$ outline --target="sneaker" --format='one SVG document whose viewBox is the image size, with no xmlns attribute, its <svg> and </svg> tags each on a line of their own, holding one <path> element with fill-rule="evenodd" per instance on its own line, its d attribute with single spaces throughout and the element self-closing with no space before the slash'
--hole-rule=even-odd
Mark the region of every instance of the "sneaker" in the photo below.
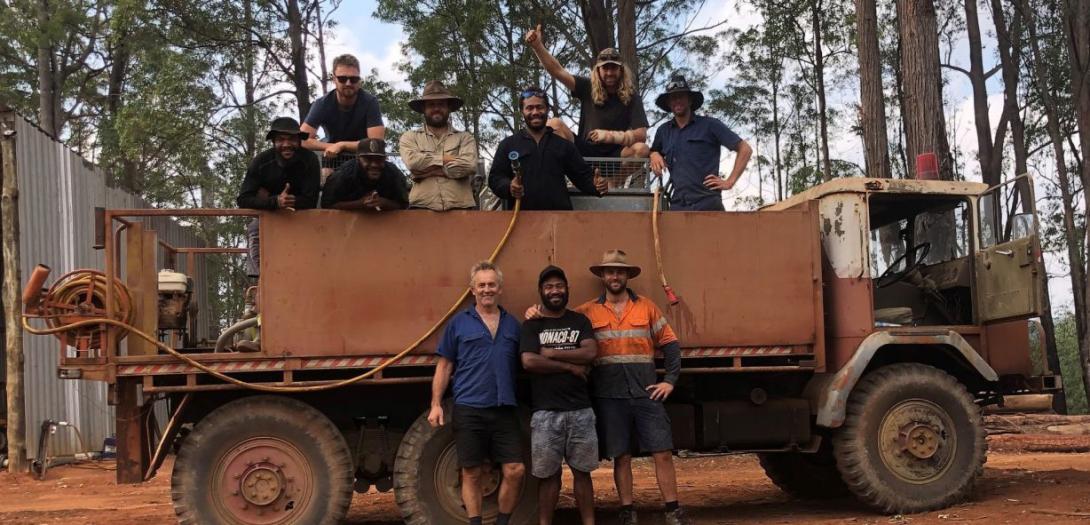
<svg viewBox="0 0 1090 525">
<path fill-rule="evenodd" d="M 637 516 L 637 512 L 634 510 L 626 510 L 622 509 L 619 514 L 619 522 L 623 525 L 637 525 L 638 521 Z"/>
<path fill-rule="evenodd" d="M 693 523 L 685 514 L 681 508 L 664 513 L 665 521 L 666 525 L 692 525 Z"/>
</svg>

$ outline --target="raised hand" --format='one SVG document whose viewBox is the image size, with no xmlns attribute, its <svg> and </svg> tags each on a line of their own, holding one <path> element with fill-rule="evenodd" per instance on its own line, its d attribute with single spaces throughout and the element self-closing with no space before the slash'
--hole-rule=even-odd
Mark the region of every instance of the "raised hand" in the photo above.
<svg viewBox="0 0 1090 525">
<path fill-rule="evenodd" d="M 540 22 L 535 29 L 532 29 L 526 34 L 525 39 L 526 44 L 533 47 L 540 46 L 544 46 L 543 39 L 543 35 Z"/>
<path fill-rule="evenodd" d="M 284 189 L 277 197 L 277 207 L 294 211 L 294 207 L 296 202 L 295 196 L 289 193 L 290 187 L 290 183 L 286 183 Z"/>
<path fill-rule="evenodd" d="M 607 193 L 609 189 L 609 185 L 607 180 L 601 176 L 600 169 L 595 167 L 594 172 L 593 184 L 599 193 L 603 194 Z"/>
</svg>

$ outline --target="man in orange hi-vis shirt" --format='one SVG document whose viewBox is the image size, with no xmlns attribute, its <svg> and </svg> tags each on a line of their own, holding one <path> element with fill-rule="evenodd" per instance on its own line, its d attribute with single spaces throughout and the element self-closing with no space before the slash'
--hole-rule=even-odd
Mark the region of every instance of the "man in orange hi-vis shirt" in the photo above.
<svg viewBox="0 0 1090 525">
<path fill-rule="evenodd" d="M 602 279 L 605 291 L 601 296 L 578 307 L 576 311 L 588 317 L 594 330 L 598 352 L 591 371 L 593 404 L 598 426 L 600 456 L 614 460 L 614 478 L 622 508 L 619 522 L 625 525 L 636 525 L 637 516 L 633 503 L 631 458 L 634 453 L 644 453 L 653 456 L 658 484 L 665 503 L 665 522 L 670 525 L 691 524 L 678 504 L 676 474 L 672 458 L 673 447 L 671 424 L 663 403 L 673 390 L 681 369 L 680 345 L 668 322 L 654 302 L 638 295 L 627 287 L 628 280 L 640 275 L 640 268 L 627 262 L 627 254 L 619 249 L 605 252 L 600 264 L 590 267 L 591 271 Z M 656 348 L 664 353 L 666 374 L 662 381 L 657 380 L 654 358 Z M 528 318 L 539 317 L 540 306 L 533 306 L 526 313 Z"/>
</svg>

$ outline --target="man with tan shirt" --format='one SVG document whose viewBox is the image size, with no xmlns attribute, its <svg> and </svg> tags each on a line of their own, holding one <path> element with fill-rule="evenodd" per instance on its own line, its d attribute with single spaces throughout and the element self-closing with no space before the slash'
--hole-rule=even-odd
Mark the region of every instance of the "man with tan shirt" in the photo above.
<svg viewBox="0 0 1090 525">
<path fill-rule="evenodd" d="M 422 129 L 409 131 L 402 135 L 400 141 L 400 154 L 407 167 L 414 182 L 409 198 L 410 207 L 439 211 L 476 208 L 471 181 L 477 167 L 477 145 L 471 133 L 456 130 L 450 125 L 449 115 L 462 107 L 463 101 L 454 95 L 439 81 L 430 81 L 425 86 L 423 95 L 409 103 L 411 109 L 424 115 L 425 124 Z"/>
</svg>

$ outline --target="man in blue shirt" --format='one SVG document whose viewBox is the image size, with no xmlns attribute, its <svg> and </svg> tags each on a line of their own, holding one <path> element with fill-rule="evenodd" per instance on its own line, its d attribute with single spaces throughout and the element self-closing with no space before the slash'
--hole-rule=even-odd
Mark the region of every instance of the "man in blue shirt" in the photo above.
<svg viewBox="0 0 1090 525">
<path fill-rule="evenodd" d="M 724 211 L 721 192 L 732 188 L 745 169 L 752 154 L 752 148 L 722 122 L 712 117 L 693 114 L 704 102 L 703 94 L 691 88 L 683 76 L 675 75 L 667 85 L 666 92 L 657 97 L 655 104 L 675 117 L 658 128 L 651 148 L 650 167 L 660 177 L 664 168 L 669 170 L 673 191 L 670 197 L 671 209 L 693 211 Z M 722 145 L 738 153 L 731 174 L 724 180 L 719 174 L 720 150 Z"/>
<path fill-rule="evenodd" d="M 522 439 L 515 395 L 515 384 L 519 355 L 520 329 L 518 322 L 498 305 L 498 299 L 502 292 L 502 273 L 490 262 L 480 262 L 471 269 L 470 286 L 476 304 L 456 314 L 448 323 L 437 350 L 439 358 L 432 384 L 431 408 L 428 419 L 433 428 L 445 424 L 446 416 L 442 407 L 442 398 L 453 375 L 454 407 L 452 417 L 456 445 L 462 476 L 461 494 L 470 525 L 481 525 L 482 492 L 481 485 L 484 464 L 501 463 L 503 478 L 499 489 L 497 525 L 507 525 L 519 495 L 524 474 Z"/>
<path fill-rule="evenodd" d="M 309 135 L 302 145 L 311 150 L 322 152 L 323 160 L 322 181 L 344 162 L 352 161 L 359 141 L 366 138 L 384 139 L 385 128 L 378 100 L 375 96 L 361 89 L 360 65 L 358 59 L 352 55 L 346 54 L 334 58 L 332 65 L 332 75 L 336 88 L 327 94 L 315 100 L 305 118 L 301 129 Z M 320 128 L 324 129 L 325 141 L 318 140 L 316 131 Z"/>
</svg>

